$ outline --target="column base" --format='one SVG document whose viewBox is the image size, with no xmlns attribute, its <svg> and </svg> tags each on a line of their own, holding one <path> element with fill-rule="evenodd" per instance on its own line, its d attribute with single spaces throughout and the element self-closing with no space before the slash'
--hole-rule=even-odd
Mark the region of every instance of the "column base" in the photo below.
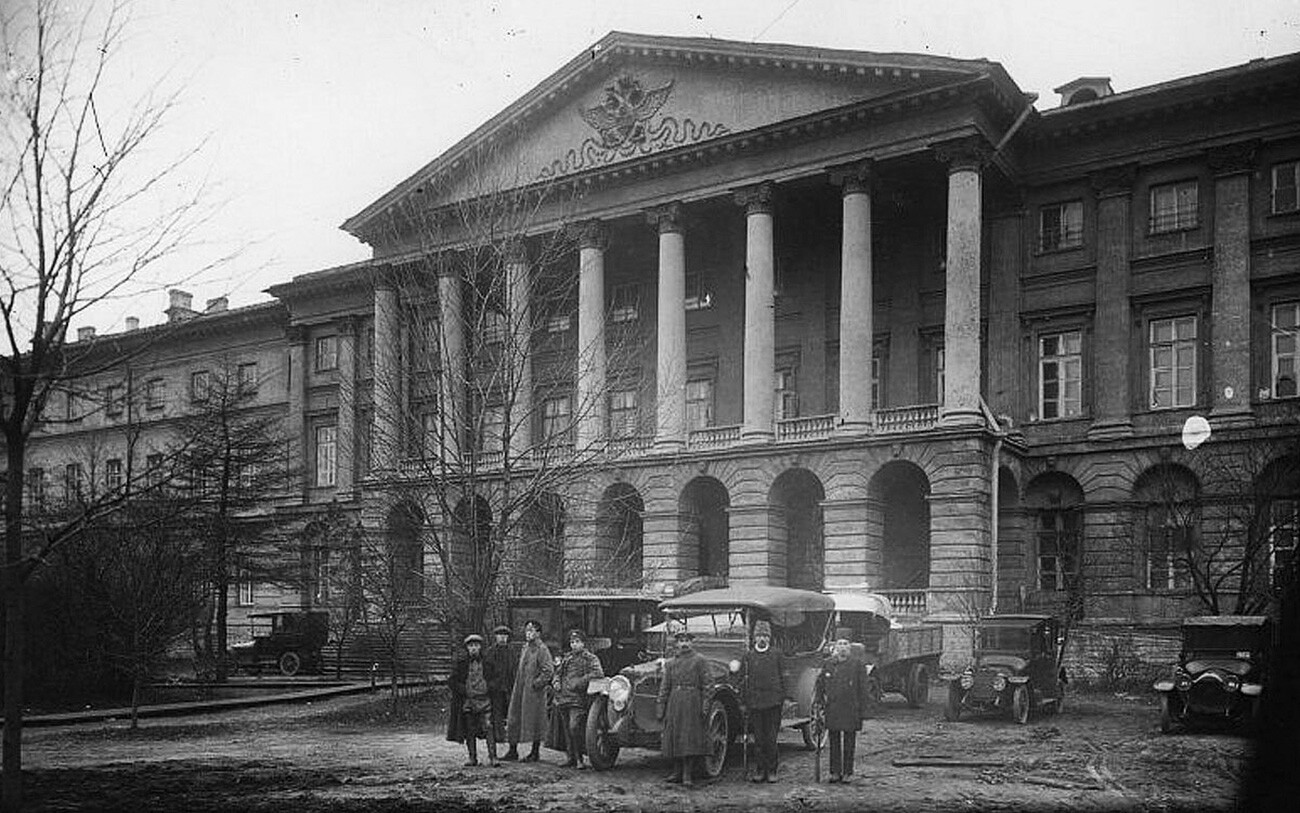
<svg viewBox="0 0 1300 813">
<path fill-rule="evenodd" d="M 852 420 L 842 419 L 836 429 L 836 434 L 842 435 L 853 436 L 872 434 L 875 429 L 875 424 L 874 419 L 869 418 L 864 420 Z"/>
<path fill-rule="evenodd" d="M 1092 424 L 1087 431 L 1088 440 L 1107 440 L 1131 437 L 1134 430 L 1131 421 L 1127 418 L 1098 420 Z"/>
</svg>

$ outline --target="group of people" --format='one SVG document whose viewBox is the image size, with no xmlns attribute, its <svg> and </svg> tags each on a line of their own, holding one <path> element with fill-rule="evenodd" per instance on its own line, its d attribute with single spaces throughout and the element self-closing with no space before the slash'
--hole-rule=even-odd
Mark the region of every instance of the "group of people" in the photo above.
<svg viewBox="0 0 1300 813">
<path fill-rule="evenodd" d="M 516 656 L 510 644 L 511 628 L 499 625 L 493 632 L 494 643 L 485 649 L 483 636 L 471 633 L 463 639 L 467 655 L 454 666 L 449 682 L 451 693 L 447 739 L 466 743 L 469 767 L 479 765 L 477 739 L 486 739 L 489 763 L 495 767 L 503 761 L 538 761 L 543 738 L 567 752 L 566 767 L 583 768 L 588 682 L 605 675 L 599 658 L 586 647 L 586 634 L 578 628 L 569 632 L 569 650 L 557 663 L 542 638 L 542 626 L 532 619 L 524 625 L 525 643 Z M 655 712 L 662 723 L 661 754 L 674 762 L 668 781 L 690 787 L 698 770 L 698 761 L 709 753 L 707 732 L 710 707 L 708 663 L 693 649 L 693 635 L 684 628 L 675 634 L 677 652 L 665 662 Z M 816 719 L 829 736 L 829 782 L 838 783 L 852 781 L 857 732 L 870 702 L 868 674 L 861 660 L 852 657 L 852 631 L 841 627 L 816 679 L 813 701 Z M 750 782 L 777 782 L 777 741 L 785 699 L 791 695 L 786 683 L 783 655 L 772 644 L 772 630 L 768 621 L 756 621 L 751 646 L 740 662 L 739 681 L 756 750 Z M 497 744 L 506 742 L 507 752 L 498 759 Z M 519 744 L 531 744 L 531 751 L 520 757 Z"/>
</svg>

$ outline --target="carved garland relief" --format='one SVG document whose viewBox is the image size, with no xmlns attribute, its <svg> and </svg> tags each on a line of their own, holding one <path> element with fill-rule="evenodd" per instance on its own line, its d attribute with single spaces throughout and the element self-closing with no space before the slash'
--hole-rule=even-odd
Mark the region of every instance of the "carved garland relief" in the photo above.
<svg viewBox="0 0 1300 813">
<path fill-rule="evenodd" d="M 674 81 L 646 91 L 638 79 L 628 75 L 622 75 L 604 89 L 604 98 L 596 106 L 579 110 L 581 117 L 596 133 L 539 172 L 538 179 L 545 180 L 630 158 L 665 150 L 730 133 L 727 125 L 704 122 L 697 123 L 691 119 L 657 115 L 672 92 Z"/>
</svg>

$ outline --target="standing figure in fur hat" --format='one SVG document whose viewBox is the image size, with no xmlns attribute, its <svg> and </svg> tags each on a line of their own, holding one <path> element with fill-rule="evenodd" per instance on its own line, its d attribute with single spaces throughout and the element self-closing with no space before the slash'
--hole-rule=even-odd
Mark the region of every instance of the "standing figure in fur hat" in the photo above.
<svg viewBox="0 0 1300 813">
<path fill-rule="evenodd" d="M 829 736 L 829 770 L 831 783 L 850 782 L 852 777 L 857 734 L 860 730 L 862 717 L 870 705 L 867 674 L 863 662 L 851 656 L 852 631 L 847 628 L 837 628 L 831 654 L 824 661 L 815 683 L 814 700 L 824 711 L 825 726 Z"/>
<path fill-rule="evenodd" d="M 784 659 L 780 652 L 771 647 L 772 631 L 769 621 L 759 620 L 754 624 L 752 648 L 746 652 L 741 662 L 740 676 L 743 689 L 743 699 L 747 707 L 749 723 L 755 739 L 756 761 L 750 782 L 774 782 L 777 765 L 777 742 L 784 700 L 787 694 L 783 671 Z"/>
<path fill-rule="evenodd" d="M 705 718 L 707 714 L 706 691 L 709 683 L 708 666 L 704 658 L 693 650 L 693 635 L 684 629 L 676 632 L 677 655 L 673 658 L 665 661 L 663 677 L 659 689 L 656 708 L 657 716 L 663 723 L 661 753 L 674 761 L 674 771 L 667 780 L 690 788 L 693 783 L 693 767 L 698 758 L 706 754 Z"/>
<path fill-rule="evenodd" d="M 481 736 L 486 739 L 490 764 L 494 767 L 499 766 L 492 723 L 490 694 L 496 684 L 497 674 L 493 664 L 482 657 L 483 636 L 471 633 L 464 638 L 466 657 L 455 664 L 448 682 L 452 698 L 449 713 L 447 739 L 451 741 L 464 741 L 469 756 L 465 766 L 478 766 L 477 741 Z"/>
</svg>

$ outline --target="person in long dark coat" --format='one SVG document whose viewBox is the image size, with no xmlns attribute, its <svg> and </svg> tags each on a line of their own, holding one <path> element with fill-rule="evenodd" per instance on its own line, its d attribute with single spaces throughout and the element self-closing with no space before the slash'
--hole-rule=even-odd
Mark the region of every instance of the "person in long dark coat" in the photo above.
<svg viewBox="0 0 1300 813">
<path fill-rule="evenodd" d="M 541 742 L 547 731 L 548 693 L 554 670 L 554 664 L 550 650 L 541 639 L 541 624 L 531 619 L 524 625 L 525 643 L 520 653 L 509 708 L 507 724 L 507 736 L 511 747 L 516 750 L 519 742 L 532 742 L 532 749 L 523 761 L 538 761 Z"/>
<path fill-rule="evenodd" d="M 752 782 L 774 782 L 777 765 L 777 743 L 783 706 L 787 693 L 783 671 L 784 659 L 780 652 L 771 647 L 771 627 L 769 622 L 760 620 L 755 623 L 753 634 L 753 647 L 747 651 L 741 661 L 740 677 L 750 726 L 755 738 L 756 758 L 753 774 L 750 778 Z"/>
<path fill-rule="evenodd" d="M 565 732 L 565 742 L 568 759 L 564 767 L 584 768 L 583 760 L 587 706 L 587 687 L 590 680 L 604 677 L 604 672 L 599 658 L 586 648 L 586 636 L 581 629 L 573 629 L 569 636 L 569 652 L 565 654 L 555 672 L 552 685 L 555 699 L 555 713 L 560 716 Z"/>
<path fill-rule="evenodd" d="M 486 739 L 490 762 L 493 767 L 499 766 L 494 735 L 491 722 L 491 708 L 490 693 L 496 684 L 497 676 L 494 665 L 482 657 L 483 637 L 477 634 L 469 634 L 464 640 L 467 656 L 454 664 L 448 683 L 452 700 L 449 709 L 447 737 L 448 741 L 465 742 L 468 754 L 467 766 L 478 766 L 477 740 L 481 737 Z"/>
<path fill-rule="evenodd" d="M 484 651 L 484 660 L 493 664 L 497 674 L 497 685 L 491 692 L 493 732 L 497 743 L 507 742 L 506 727 L 510 698 L 514 684 L 515 673 L 518 663 L 518 655 L 510 642 L 511 629 L 506 625 L 499 625 L 493 629 L 494 642 Z M 512 743 L 502 760 L 513 761 L 518 759 L 517 745 Z"/>
<path fill-rule="evenodd" d="M 684 630 L 676 632 L 677 655 L 666 661 L 657 699 L 657 716 L 663 722 L 662 741 L 662 755 L 674 760 L 674 772 L 667 780 L 688 787 L 692 785 L 694 762 L 708 752 L 705 730 L 707 710 L 705 700 L 708 683 L 708 670 L 706 660 L 692 649 L 693 635 Z"/>
<path fill-rule="evenodd" d="M 824 660 L 815 683 L 814 701 L 823 710 L 825 726 L 829 736 L 829 781 L 833 783 L 851 781 L 857 736 L 865 710 L 869 708 L 868 680 L 865 666 L 861 660 L 851 657 L 852 630 L 846 628 L 836 629 L 836 636 L 831 655 Z"/>
</svg>

